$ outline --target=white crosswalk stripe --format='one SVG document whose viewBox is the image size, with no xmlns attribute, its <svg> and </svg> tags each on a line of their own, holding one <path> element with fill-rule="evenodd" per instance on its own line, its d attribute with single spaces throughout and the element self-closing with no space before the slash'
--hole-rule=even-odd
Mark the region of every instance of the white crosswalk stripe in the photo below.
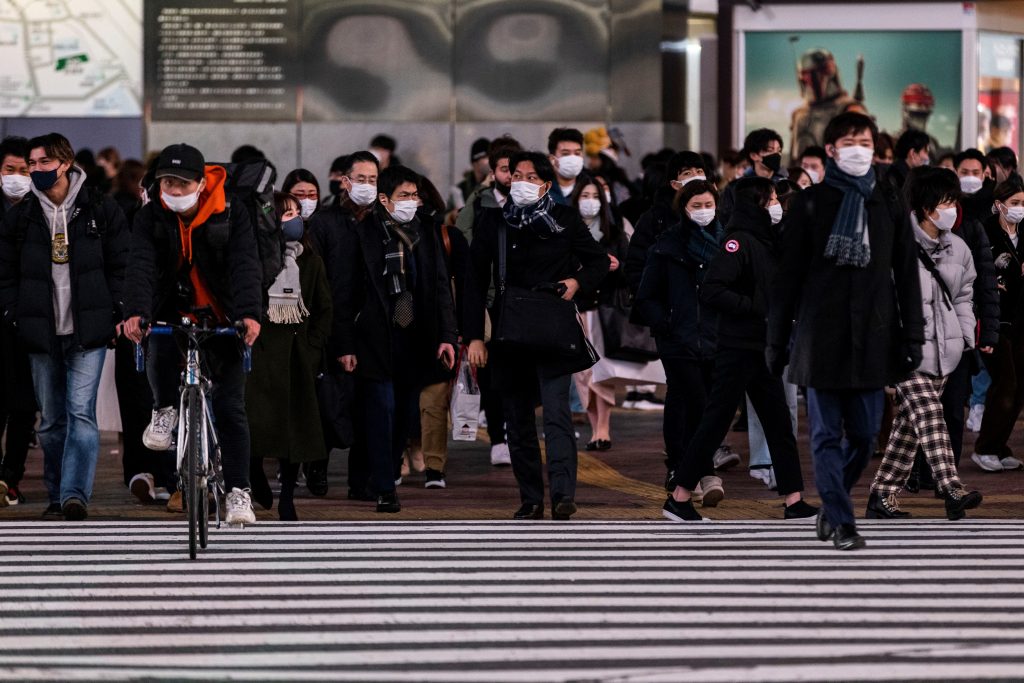
<svg viewBox="0 0 1024 683">
<path fill-rule="evenodd" d="M 440 681 L 719 681 L 1019 679 L 1024 668 L 1024 521 L 910 521 L 861 523 L 869 548 L 843 554 L 814 539 L 812 526 L 805 522 L 719 522 L 691 525 L 648 522 L 505 523 L 501 522 L 260 523 L 242 530 L 211 530 L 210 546 L 196 562 L 186 559 L 184 525 L 146 522 L 5 523 L 0 528 L 6 562 L 0 566 L 0 664 L 8 680 L 173 679 Z"/>
</svg>

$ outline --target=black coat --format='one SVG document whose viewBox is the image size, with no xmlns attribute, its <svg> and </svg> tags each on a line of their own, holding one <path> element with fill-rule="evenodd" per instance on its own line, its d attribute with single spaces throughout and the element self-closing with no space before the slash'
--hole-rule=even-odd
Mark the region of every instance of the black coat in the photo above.
<svg viewBox="0 0 1024 683">
<path fill-rule="evenodd" d="M 964 220 L 975 220 L 980 222 L 984 222 L 993 215 L 992 210 L 994 203 L 993 191 L 996 183 L 991 179 L 985 179 L 983 183 L 982 188 L 972 195 L 962 195 L 960 201 L 962 207 L 964 212 Z"/>
<path fill-rule="evenodd" d="M 766 209 L 746 204 L 739 204 L 734 207 L 731 221 L 726 229 L 722 249 L 710 262 L 701 292 L 701 301 L 719 313 L 717 342 L 719 348 L 727 348 L 763 351 L 767 341 L 767 316 L 770 288 L 778 268 L 778 242 L 776 230 Z"/>
<path fill-rule="evenodd" d="M 680 220 L 671 206 L 676 192 L 670 187 L 666 186 L 656 192 L 654 204 L 648 211 L 641 215 L 636 224 L 629 243 L 625 265 L 625 277 L 630 290 L 635 294 L 640 285 L 649 250 L 661 234 Z"/>
<path fill-rule="evenodd" d="M 384 277 L 386 236 L 383 222 L 374 210 L 348 234 L 342 233 L 341 249 L 347 256 L 347 268 L 351 276 L 347 277 L 338 304 L 342 308 L 341 355 L 355 355 L 357 359 L 356 375 L 376 381 L 389 381 L 393 379 L 394 366 L 392 346 L 392 298 L 388 293 Z M 416 280 L 413 286 L 415 322 L 411 337 L 415 340 L 413 366 L 420 369 L 420 376 L 411 379 L 423 385 L 434 382 L 443 367 L 435 355 L 441 343 L 456 345 L 458 341 L 454 309 L 440 243 L 433 230 L 416 220 L 409 224 L 419 233 L 419 241 L 414 250 Z"/>
<path fill-rule="evenodd" d="M 323 261 L 334 307 L 330 334 L 327 344 L 327 357 L 335 360 L 343 355 L 342 348 L 352 348 L 352 338 L 345 338 L 346 333 L 351 333 L 351 328 L 346 328 L 346 314 L 339 305 L 346 289 L 351 287 L 352 277 L 350 261 L 357 246 L 355 235 L 355 227 L 358 222 L 352 213 L 344 204 L 336 203 L 330 206 L 321 206 L 310 219 L 307 226 L 312 243 Z"/>
<path fill-rule="evenodd" d="M 615 238 L 602 237 L 598 242 L 609 256 L 615 257 L 619 262 L 619 267 L 613 271 L 609 271 L 594 290 L 581 290 L 576 299 L 578 309 L 582 312 L 594 310 L 601 305 L 609 305 L 613 303 L 617 292 L 627 286 L 626 276 L 624 270 L 624 265 L 628 254 L 629 238 L 622 232 Z"/>
<path fill-rule="evenodd" d="M 128 258 L 128 232 L 123 213 L 112 199 L 83 187 L 75 198 L 73 210 L 68 214 L 74 342 L 86 350 L 106 346 L 114 337 L 114 325 L 121 321 L 125 268 Z M 0 307 L 7 322 L 16 322 L 20 336 L 29 352 L 52 353 L 56 344 L 51 266 L 51 232 L 40 203 L 34 194 L 28 194 L 24 200 L 6 212 L 0 232 Z"/>
<path fill-rule="evenodd" d="M 142 207 L 136 215 L 131 238 L 131 264 L 127 271 L 126 315 L 149 318 L 171 316 L 181 312 L 177 294 L 178 283 L 188 277 L 182 266 L 180 229 L 177 214 L 164 207 L 158 199 Z M 230 206 L 226 245 L 222 248 L 211 242 L 207 224 L 195 225 L 192 230 L 193 268 L 197 268 L 230 322 L 250 318 L 258 321 L 263 319 L 262 270 L 253 230 L 247 209 L 238 202 Z"/>
<path fill-rule="evenodd" d="M 633 311 L 639 322 L 650 327 L 661 357 L 706 361 L 713 358 L 717 340 L 718 313 L 700 301 L 700 290 L 707 272 L 707 266 L 720 248 L 722 229 L 717 222 L 703 229 L 684 216 L 681 222 L 664 232 L 650 249 L 643 275 L 634 303 Z"/>
<path fill-rule="evenodd" d="M 1001 330 L 1007 333 L 1011 327 L 1020 329 L 1024 323 L 1024 279 L 1021 272 L 1024 267 L 1024 239 L 1018 239 L 1018 246 L 1014 246 L 1009 236 L 1001 227 L 998 215 L 991 215 L 984 223 L 984 228 L 990 243 L 993 265 L 998 284 L 1002 287 L 999 291 L 999 318 Z"/>
<path fill-rule="evenodd" d="M 998 341 L 1000 307 L 999 294 L 991 244 L 983 224 L 976 220 L 965 219 L 953 232 L 962 238 L 971 250 L 977 275 L 973 288 L 973 300 L 976 317 L 980 325 L 980 332 L 977 347 L 994 347 Z"/>
<path fill-rule="evenodd" d="M 769 301 L 769 344 L 778 350 L 787 348 L 795 319 L 797 323 L 790 360 L 789 382 L 824 390 L 871 390 L 899 382 L 906 377 L 905 346 L 924 343 L 923 317 L 916 243 L 909 220 L 909 212 L 895 192 L 880 180 L 866 203 L 871 259 L 867 267 L 838 266 L 823 254 L 844 194 L 823 182 L 800 192 L 792 201 L 783 236 L 782 258 Z"/>
<path fill-rule="evenodd" d="M 608 271 L 610 261 L 605 250 L 592 236 L 575 209 L 555 204 L 550 213 L 564 230 L 558 234 L 542 237 L 527 229 L 506 228 L 507 260 L 506 285 L 530 289 L 541 284 L 558 282 L 570 278 L 576 279 L 582 291 L 596 289 Z M 490 282 L 498 283 L 498 238 L 500 228 L 506 224 L 501 208 L 484 209 L 478 220 L 470 250 L 472 264 L 471 281 L 465 295 L 465 340 L 484 340 L 484 314 Z M 528 380 L 537 376 L 531 371 L 538 366 L 538 359 L 506 349 L 492 349 L 492 360 L 496 382 L 500 385 L 519 379 Z M 549 359 L 542 362 L 545 374 L 552 376 L 567 374 L 580 365 L 578 359 L 555 360 Z M 499 324 L 500 301 L 492 309 L 494 327 Z"/>
</svg>

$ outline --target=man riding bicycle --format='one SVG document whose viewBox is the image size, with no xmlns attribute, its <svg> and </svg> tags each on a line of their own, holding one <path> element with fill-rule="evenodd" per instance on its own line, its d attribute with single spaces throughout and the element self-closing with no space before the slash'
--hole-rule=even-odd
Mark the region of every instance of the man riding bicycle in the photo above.
<svg viewBox="0 0 1024 683">
<path fill-rule="evenodd" d="M 224 185 L 228 173 L 222 166 L 206 165 L 202 152 L 186 144 L 174 144 L 162 150 L 154 171 L 159 184 L 159 197 L 152 198 L 136 215 L 132 232 L 131 251 L 125 284 L 125 334 L 138 344 L 146 334 L 142 320 L 176 321 L 203 311 L 204 322 L 218 326 L 241 320 L 245 328 L 244 343 L 251 346 L 259 334 L 262 305 L 261 267 L 250 219 L 245 206 L 227 202 Z M 216 336 L 204 344 L 204 374 L 212 380 L 211 405 L 221 448 L 227 509 L 226 520 L 230 525 L 255 522 L 249 491 L 250 438 L 244 402 L 245 373 L 237 340 Z M 154 415 L 142 438 L 147 448 L 167 451 L 173 447 L 173 429 L 178 421 L 180 355 L 172 337 L 151 337 L 146 371 L 154 394 Z"/>
</svg>

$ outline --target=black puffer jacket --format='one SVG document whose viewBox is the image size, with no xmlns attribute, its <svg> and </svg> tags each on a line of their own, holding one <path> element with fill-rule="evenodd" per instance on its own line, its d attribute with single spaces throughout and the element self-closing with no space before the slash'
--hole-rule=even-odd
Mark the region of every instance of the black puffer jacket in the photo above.
<svg viewBox="0 0 1024 683">
<path fill-rule="evenodd" d="M 220 214 L 214 214 L 206 223 L 194 227 L 192 237 L 193 267 L 197 268 L 230 322 L 246 318 L 261 320 L 263 311 L 262 271 L 248 211 L 237 203 L 230 206 L 226 229 L 210 230 L 211 224 L 223 225 Z M 177 287 L 180 280 L 187 277 L 182 267 L 180 226 L 177 215 L 156 200 L 148 203 L 137 213 L 132 232 L 130 264 L 126 278 L 126 313 L 128 317 L 138 315 L 149 318 L 168 316 L 179 312 Z"/>
<path fill-rule="evenodd" d="M 114 325 L 122 319 L 122 297 L 125 269 L 128 257 L 128 232 L 123 213 L 113 199 L 99 194 L 93 189 L 83 188 L 74 200 L 74 208 L 69 214 L 70 269 L 75 342 L 85 349 L 104 347 L 114 337 Z M 23 201 L 6 212 L 0 232 L 0 306 L 5 322 L 17 324 L 20 336 L 29 352 L 52 353 L 56 343 L 51 265 L 51 234 L 39 200 L 30 193 Z"/>
<path fill-rule="evenodd" d="M 639 218 L 629 243 L 625 266 L 626 282 L 632 293 L 636 293 L 640 285 L 649 250 L 663 232 L 678 222 L 678 217 L 672 208 L 675 192 L 670 186 L 665 186 L 656 193 L 654 205 Z"/>
<path fill-rule="evenodd" d="M 1024 320 L 1024 264 L 1024 239 L 1020 239 L 1015 247 L 1009 236 L 1001 227 L 998 215 L 992 215 L 983 223 L 990 245 L 995 274 L 1000 287 L 999 292 L 1000 312 L 999 316 L 1002 332 L 1008 332 L 1010 328 L 1020 328 Z"/>
<path fill-rule="evenodd" d="M 979 323 L 980 331 L 977 339 L 979 348 L 994 347 L 998 341 L 1000 308 L 996 274 L 991 246 L 987 233 L 981 222 L 966 218 L 952 231 L 965 241 L 971 251 L 977 276 L 973 289 L 973 300 L 976 317 Z"/>
<path fill-rule="evenodd" d="M 777 234 L 766 209 L 742 203 L 734 206 L 731 220 L 726 229 L 722 249 L 709 265 L 701 293 L 701 300 L 719 313 L 718 336 L 718 347 L 763 351 L 767 342 L 767 320 L 769 289 L 778 269 L 778 241 Z"/>
</svg>

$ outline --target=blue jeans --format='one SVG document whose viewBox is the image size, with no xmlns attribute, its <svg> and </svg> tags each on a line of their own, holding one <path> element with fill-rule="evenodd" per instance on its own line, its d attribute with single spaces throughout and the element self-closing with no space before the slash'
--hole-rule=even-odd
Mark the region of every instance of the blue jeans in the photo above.
<svg viewBox="0 0 1024 683">
<path fill-rule="evenodd" d="M 840 391 L 818 390 L 808 387 L 807 394 L 811 446 L 814 462 L 816 487 L 822 500 L 825 515 L 832 526 L 855 523 L 850 492 L 870 460 L 880 428 L 884 393 L 881 389 L 865 391 L 851 390 Z"/>
<path fill-rule="evenodd" d="M 33 382 L 38 404 L 41 410 L 41 422 L 37 434 L 44 453 L 44 481 L 51 503 L 63 504 L 74 497 L 87 504 L 91 496 L 99 449 L 99 432 L 96 417 L 96 398 L 106 352 L 105 348 L 85 350 L 76 347 L 71 336 L 60 338 L 57 354 L 30 354 Z"/>
<path fill-rule="evenodd" d="M 992 382 L 992 380 L 986 368 L 983 365 L 981 369 L 972 379 L 972 391 L 969 402 L 971 407 L 978 405 L 984 406 L 987 393 Z"/>
<path fill-rule="evenodd" d="M 771 458 L 763 428 L 749 397 L 745 396 L 748 417 L 749 461 L 749 468 L 762 467 L 770 467 L 772 463 Z M 784 381 L 783 386 L 792 424 L 794 439 L 797 434 L 798 406 L 798 387 L 794 385 Z"/>
</svg>

